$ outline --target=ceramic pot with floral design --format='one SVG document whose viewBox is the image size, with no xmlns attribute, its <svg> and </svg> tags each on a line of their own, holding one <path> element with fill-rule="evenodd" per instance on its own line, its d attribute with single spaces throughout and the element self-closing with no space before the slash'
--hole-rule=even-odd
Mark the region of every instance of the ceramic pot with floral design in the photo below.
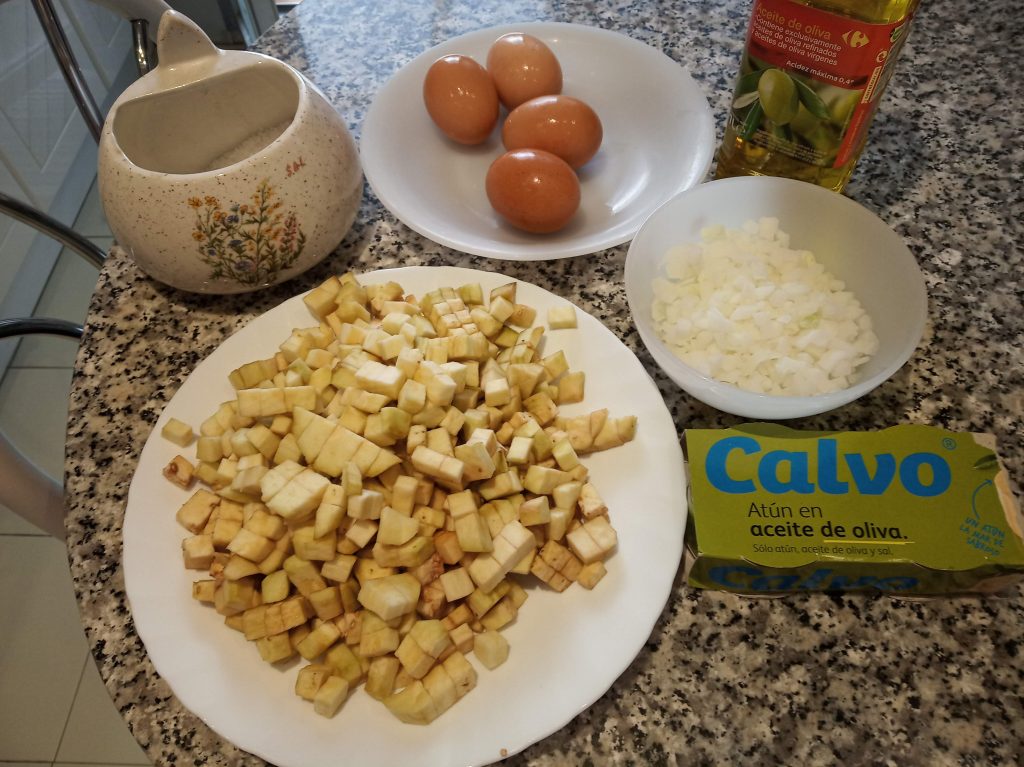
<svg viewBox="0 0 1024 767">
<path fill-rule="evenodd" d="M 276 59 L 251 52 L 218 50 L 195 24 L 178 12 L 168 11 L 162 16 L 157 37 L 158 66 L 127 89 L 114 103 L 104 125 L 99 152 L 99 187 L 104 210 L 116 239 L 148 275 L 171 286 L 193 292 L 225 294 L 250 291 L 283 282 L 318 263 L 338 245 L 354 220 L 362 196 L 363 178 L 354 141 L 344 123 L 325 97 L 297 71 Z"/>
</svg>

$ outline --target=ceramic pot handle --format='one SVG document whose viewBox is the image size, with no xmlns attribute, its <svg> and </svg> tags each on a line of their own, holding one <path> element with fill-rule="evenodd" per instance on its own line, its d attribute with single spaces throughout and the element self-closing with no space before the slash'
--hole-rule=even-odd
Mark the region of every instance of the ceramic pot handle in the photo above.
<svg viewBox="0 0 1024 767">
<path fill-rule="evenodd" d="M 160 22 L 156 38 L 159 66 L 167 71 L 183 65 L 217 56 L 221 53 L 198 25 L 186 16 L 178 12 L 171 10 L 164 14 Z"/>
</svg>

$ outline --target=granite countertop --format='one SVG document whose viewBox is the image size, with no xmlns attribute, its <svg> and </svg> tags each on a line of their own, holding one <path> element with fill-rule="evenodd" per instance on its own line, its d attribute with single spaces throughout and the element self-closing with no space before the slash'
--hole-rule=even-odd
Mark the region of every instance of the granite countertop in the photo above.
<svg viewBox="0 0 1024 767">
<path fill-rule="evenodd" d="M 644 650 L 605 696 L 560 731 L 508 760 L 515 764 L 1014 764 L 1024 752 L 1024 603 L 1018 588 L 1003 598 L 906 601 L 875 595 L 800 595 L 760 601 L 688 588 L 679 580 Z M 793 424 L 802 428 L 864 429 L 905 422 L 995 433 L 1012 477 L 1024 477 L 1024 270 L 1021 179 L 1024 149 L 1017 56 L 1024 16 L 1006 4 L 937 0 L 923 4 L 847 194 L 881 216 L 906 240 L 925 274 L 930 300 L 930 324 L 918 352 L 896 376 L 855 404 Z M 156 764 L 263 764 L 222 740 L 179 703 L 155 672 L 134 629 L 125 599 L 120 534 L 128 488 L 141 449 L 162 409 L 194 366 L 246 321 L 333 273 L 410 264 L 453 265 L 503 271 L 569 298 L 604 321 L 645 363 L 667 401 L 678 428 L 727 426 L 739 422 L 681 394 L 648 357 L 629 319 L 622 282 L 625 246 L 564 262 L 497 263 L 453 252 L 413 233 L 386 211 L 367 189 L 355 226 L 332 257 L 289 284 L 252 296 L 230 298 L 189 295 L 155 284 L 117 249 L 99 277 L 72 385 L 65 475 L 69 558 L 84 625 L 103 680 L 138 741 Z M 375 3 L 306 0 L 259 42 L 259 49 L 292 63 L 314 80 L 341 112 L 357 138 L 368 102 L 390 73 L 432 45 L 463 32 L 499 23 L 530 20 L 569 21 L 621 31 L 659 49 L 688 68 L 709 97 L 721 133 L 750 3 L 503 0 Z"/>
</svg>

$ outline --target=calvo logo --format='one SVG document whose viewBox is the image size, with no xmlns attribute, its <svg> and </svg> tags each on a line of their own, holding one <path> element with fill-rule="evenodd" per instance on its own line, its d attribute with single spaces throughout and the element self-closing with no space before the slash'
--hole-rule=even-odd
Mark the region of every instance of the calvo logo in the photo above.
<svg viewBox="0 0 1024 767">
<path fill-rule="evenodd" d="M 817 492 L 835 495 L 844 495 L 854 491 L 862 495 L 882 495 L 897 481 L 907 492 L 920 497 L 934 497 L 942 494 L 951 486 L 952 474 L 948 462 L 940 455 L 929 452 L 914 452 L 899 459 L 891 453 L 879 453 L 869 456 L 859 452 L 839 453 L 837 439 L 820 438 L 816 445 L 816 470 L 812 477 L 810 452 L 803 450 L 773 450 L 766 452 L 757 440 L 748 436 L 727 436 L 709 447 L 705 462 L 706 477 L 715 489 L 728 494 L 750 494 L 762 490 L 772 493 L 811 494 Z M 729 457 L 734 452 L 750 455 L 761 454 L 756 463 L 756 471 L 749 474 L 729 467 Z M 840 462 L 844 465 L 852 481 L 840 480 L 839 475 Z"/>
</svg>

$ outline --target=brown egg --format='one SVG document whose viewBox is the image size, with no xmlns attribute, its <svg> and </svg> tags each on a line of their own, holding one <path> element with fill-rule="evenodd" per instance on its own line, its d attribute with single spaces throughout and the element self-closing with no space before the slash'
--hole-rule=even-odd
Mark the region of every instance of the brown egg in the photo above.
<svg viewBox="0 0 1024 767">
<path fill-rule="evenodd" d="M 507 150 L 526 148 L 542 149 L 560 157 L 575 169 L 580 168 L 594 156 L 600 147 L 603 135 L 602 125 L 596 113 L 583 101 L 564 95 L 554 95 L 535 98 L 522 104 L 511 112 L 506 119 L 502 131 L 503 144 Z"/>
<path fill-rule="evenodd" d="M 493 79 L 501 102 L 510 110 L 535 97 L 560 93 L 562 88 L 562 72 L 558 60 L 548 46 L 540 40 L 530 35 L 521 33 L 509 33 L 499 38 L 490 48 L 487 59 L 487 68 Z"/>
<path fill-rule="evenodd" d="M 576 174 L 565 161 L 546 151 L 531 149 L 518 149 L 504 154 L 491 164 L 485 180 L 486 192 L 492 207 L 511 225 L 532 233 L 549 233 L 563 228 L 578 208 L 580 200 L 580 186 Z"/>
<path fill-rule="evenodd" d="M 470 57 L 459 55 L 446 55 L 432 64 L 426 75 L 423 86 L 423 96 L 426 109 L 434 122 L 447 137 L 461 144 L 472 145 L 482 143 L 489 136 L 497 121 L 499 110 L 497 93 L 491 77 L 483 67 Z"/>
</svg>

